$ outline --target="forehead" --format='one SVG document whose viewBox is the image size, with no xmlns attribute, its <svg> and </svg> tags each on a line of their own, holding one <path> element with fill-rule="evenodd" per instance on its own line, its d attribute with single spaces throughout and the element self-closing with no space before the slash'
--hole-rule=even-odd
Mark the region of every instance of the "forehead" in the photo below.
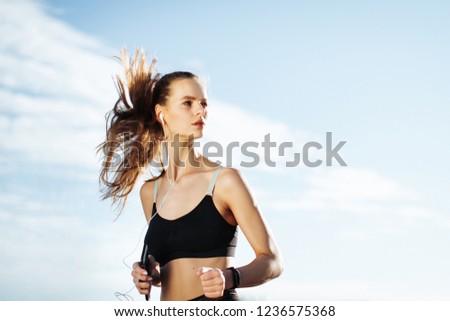
<svg viewBox="0 0 450 321">
<path fill-rule="evenodd" d="M 190 96 L 199 99 L 204 99 L 207 97 L 205 88 L 203 84 L 196 78 L 190 79 L 179 79 L 172 82 L 170 86 L 170 98 L 177 99 L 181 99 L 186 96 Z"/>
</svg>

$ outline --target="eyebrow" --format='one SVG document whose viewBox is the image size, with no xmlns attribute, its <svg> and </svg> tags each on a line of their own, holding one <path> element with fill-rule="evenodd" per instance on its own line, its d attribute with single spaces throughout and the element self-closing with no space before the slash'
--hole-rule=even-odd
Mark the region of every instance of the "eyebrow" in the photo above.
<svg viewBox="0 0 450 321">
<path fill-rule="evenodd" d="M 192 96 L 185 96 L 180 99 L 181 100 L 187 100 L 185 99 L 192 100 L 197 100 L 197 98 Z M 206 96 L 205 98 L 199 99 L 202 100 L 207 100 Z"/>
</svg>

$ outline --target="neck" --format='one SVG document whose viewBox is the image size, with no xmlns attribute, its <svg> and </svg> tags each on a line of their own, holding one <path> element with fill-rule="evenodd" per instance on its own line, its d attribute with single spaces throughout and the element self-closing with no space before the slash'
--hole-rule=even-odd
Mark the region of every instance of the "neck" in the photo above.
<svg viewBox="0 0 450 321">
<path fill-rule="evenodd" d="M 168 140 L 169 165 L 168 166 L 166 175 L 170 182 L 174 183 L 179 180 L 182 175 L 186 174 L 194 165 L 198 157 L 193 145 L 194 141 L 192 140 L 182 140 L 179 136 L 175 136 L 175 137 Z"/>
</svg>

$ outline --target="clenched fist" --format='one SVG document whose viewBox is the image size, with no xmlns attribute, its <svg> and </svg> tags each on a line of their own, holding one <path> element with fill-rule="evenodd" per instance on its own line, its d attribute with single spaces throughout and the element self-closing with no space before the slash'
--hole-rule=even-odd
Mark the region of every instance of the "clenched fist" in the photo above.
<svg viewBox="0 0 450 321">
<path fill-rule="evenodd" d="M 225 278 L 222 270 L 215 268 L 205 267 L 201 267 L 197 269 L 197 275 L 199 276 L 203 289 L 205 296 L 209 298 L 217 298 L 223 296 L 225 288 Z"/>
</svg>

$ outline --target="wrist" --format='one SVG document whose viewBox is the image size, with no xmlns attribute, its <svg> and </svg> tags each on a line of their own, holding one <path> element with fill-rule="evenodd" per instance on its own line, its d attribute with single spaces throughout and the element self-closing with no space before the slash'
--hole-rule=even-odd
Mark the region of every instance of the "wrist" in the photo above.
<svg viewBox="0 0 450 321">
<path fill-rule="evenodd" d="M 160 272 L 156 269 L 153 269 L 151 274 L 150 276 L 152 280 L 151 283 L 154 286 L 160 286 L 161 280 L 160 276 Z"/>
<path fill-rule="evenodd" d="M 233 279 L 232 272 L 230 270 L 226 269 L 222 270 L 222 271 L 225 281 L 224 289 L 230 289 L 233 285 Z"/>
<path fill-rule="evenodd" d="M 228 268 L 224 271 L 227 273 L 228 277 L 225 274 L 225 288 L 228 289 L 234 289 L 240 286 L 240 272 L 236 268 L 232 267 L 229 268 Z"/>
</svg>

